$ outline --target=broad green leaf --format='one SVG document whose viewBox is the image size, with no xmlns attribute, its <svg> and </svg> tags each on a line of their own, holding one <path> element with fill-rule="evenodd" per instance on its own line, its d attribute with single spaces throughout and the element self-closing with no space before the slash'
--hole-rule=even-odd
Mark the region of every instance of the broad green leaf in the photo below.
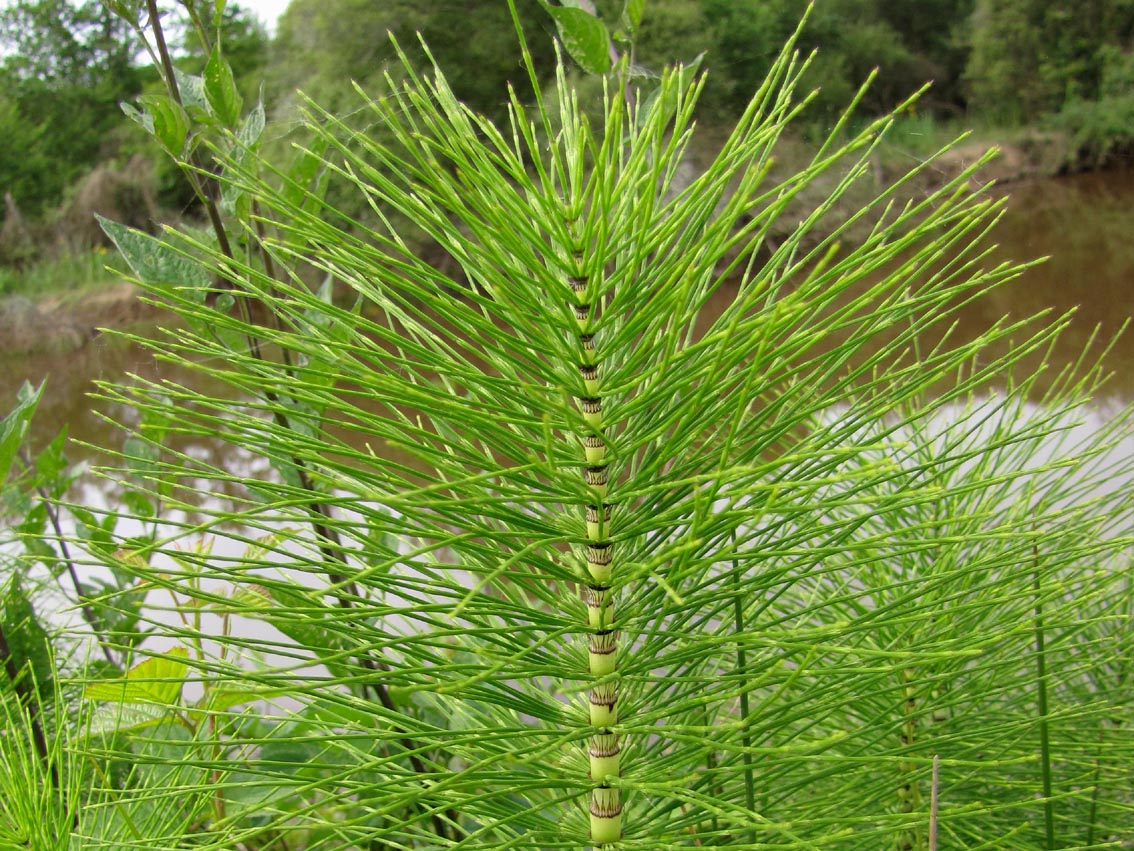
<svg viewBox="0 0 1134 851">
<path fill-rule="evenodd" d="M 203 73 L 204 92 L 213 114 L 225 127 L 236 131 L 239 124 L 242 101 L 236 86 L 231 67 L 223 57 L 219 41 L 212 51 Z"/>
<path fill-rule="evenodd" d="M 49 700 L 54 692 L 54 666 L 48 634 L 37 618 L 33 604 L 25 591 L 18 572 L 13 572 L 5 590 L 5 598 L 0 609 L 0 621 L 10 654 L 9 659 L 0 659 L 0 675 L 6 678 L 9 667 L 16 672 L 19 689 L 32 690 L 43 700 Z"/>
<path fill-rule="evenodd" d="M 151 704 L 172 708 L 180 705 L 180 694 L 188 672 L 188 665 L 182 660 L 188 658 L 188 651 L 183 647 L 174 647 L 162 656 L 149 658 L 131 668 L 123 679 L 91 682 L 86 685 L 83 696 L 88 700 L 103 701 L 124 704 Z"/>
<path fill-rule="evenodd" d="M 554 19 L 562 42 L 569 55 L 585 72 L 593 74 L 603 74 L 611 69 L 610 38 L 606 26 L 599 18 L 580 8 L 564 6 L 553 6 L 545 0 L 540 0 L 545 9 Z"/>
<path fill-rule="evenodd" d="M 235 604 L 234 609 L 243 615 L 260 619 L 272 625 L 323 662 L 331 673 L 337 676 L 345 676 L 350 669 L 344 664 L 343 652 L 348 646 L 341 634 L 326 628 L 314 619 L 296 619 L 278 616 L 279 612 L 298 607 L 311 609 L 317 606 L 316 602 L 306 595 L 293 590 L 274 586 L 270 588 L 261 585 L 247 584 L 235 590 L 230 596 Z"/>
<path fill-rule="evenodd" d="M 237 133 L 238 149 L 236 158 L 241 159 L 241 152 L 253 152 L 258 148 L 265 125 L 266 118 L 262 99 L 258 99 L 255 105 L 245 118 Z"/>
<path fill-rule="evenodd" d="M 310 143 L 310 148 L 298 148 L 285 174 L 280 190 L 281 196 L 290 203 L 301 209 L 313 209 L 317 207 L 326 191 L 328 167 L 324 158 L 330 142 L 324 138 L 317 138 Z M 302 234 L 292 234 L 288 237 L 297 245 L 302 243 Z"/>
<path fill-rule="evenodd" d="M 204 81 L 201 76 L 187 74 L 175 68 L 175 77 L 182 104 L 188 112 L 196 117 L 207 116 L 211 114 L 209 101 L 206 94 Z"/>
<path fill-rule="evenodd" d="M 76 523 L 75 532 L 78 539 L 101 555 L 108 556 L 117 548 L 117 543 L 113 536 L 114 529 L 117 521 L 117 514 L 113 512 L 107 512 L 100 514 L 78 505 L 72 505 L 69 510 Z"/>
<path fill-rule="evenodd" d="M 164 149 L 175 159 L 179 159 L 183 156 L 191 122 L 186 110 L 169 96 L 162 94 L 142 95 L 139 100 L 150 118 L 148 123 L 155 138 Z"/>
<path fill-rule="evenodd" d="M 0 485 L 5 482 L 22 446 L 43 390 L 44 383 L 33 389 L 29 383 L 25 382 L 18 393 L 16 406 L 0 420 Z"/>
<path fill-rule="evenodd" d="M 68 437 L 65 427 L 53 439 L 36 457 L 35 464 L 39 485 L 43 488 L 49 499 L 60 499 L 85 468 L 79 466 L 71 467 L 65 454 Z"/>
<path fill-rule="evenodd" d="M 134 731 L 168 722 L 170 713 L 166 706 L 142 702 L 126 703 L 116 702 L 113 708 L 92 713 L 88 723 L 82 732 L 84 738 L 128 731 Z"/>
<path fill-rule="evenodd" d="M 125 115 L 145 130 L 148 134 L 153 135 L 154 131 L 154 126 L 153 115 L 148 111 L 138 109 L 136 106 L 124 101 L 120 103 L 120 107 Z"/>
<path fill-rule="evenodd" d="M 626 0 L 622 14 L 623 27 L 629 36 L 633 36 L 640 25 L 646 0 Z"/>
<path fill-rule="evenodd" d="M 162 241 L 145 233 L 97 216 L 102 229 L 110 237 L 133 272 L 141 282 L 158 290 L 187 290 L 193 299 L 203 301 L 211 280 L 209 274 L 197 263 L 178 252 Z"/>
<path fill-rule="evenodd" d="M 138 12 L 140 4 L 137 0 L 100 0 L 103 6 L 117 16 L 133 26 L 137 27 L 139 23 L 139 17 Z"/>
</svg>

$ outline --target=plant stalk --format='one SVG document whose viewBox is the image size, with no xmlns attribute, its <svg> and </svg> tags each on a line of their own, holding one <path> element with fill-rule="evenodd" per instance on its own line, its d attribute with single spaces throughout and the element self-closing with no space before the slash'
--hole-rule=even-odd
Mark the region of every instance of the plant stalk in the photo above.
<svg viewBox="0 0 1134 851">
<path fill-rule="evenodd" d="M 1042 786 L 1045 833 L 1045 849 L 1052 851 L 1055 847 L 1054 802 L 1052 796 L 1052 778 L 1047 685 L 1047 677 L 1045 643 L 1045 630 L 1042 606 L 1038 545 L 1033 545 L 1033 554 L 1035 565 L 1033 576 L 1033 585 L 1035 593 L 1035 608 L 1034 627 L 1036 654 L 1037 682 L 1037 706 L 1039 714 L 1039 726 Z"/>
<path fill-rule="evenodd" d="M 56 507 L 45 489 L 38 484 L 35 489 L 43 505 L 59 544 L 63 562 L 75 592 L 84 621 L 91 627 L 100 649 L 107 661 L 112 665 L 116 664 L 101 620 L 90 605 L 87 593 L 79 577 L 68 547 Z M 34 466 L 25 448 L 21 447 L 19 456 L 26 469 L 30 471 Z"/>
<path fill-rule="evenodd" d="M 0 625 L 0 654 L 5 672 L 16 695 L 18 706 L 26 713 L 33 746 L 37 756 L 50 775 L 53 786 L 58 792 L 62 792 L 57 766 L 52 759 L 39 715 L 36 695 L 33 690 L 28 689 L 18 669 L 2 625 Z M 32 675 L 29 669 L 28 676 Z"/>
<path fill-rule="evenodd" d="M 754 784 L 754 774 L 751 750 L 752 745 L 748 722 L 750 714 L 749 697 L 747 689 L 743 689 L 740 694 L 739 705 L 742 734 L 741 741 L 744 748 L 742 755 L 742 762 L 744 769 L 745 804 L 749 812 L 754 814 L 756 810 Z M 733 580 L 735 587 L 735 593 L 733 599 L 735 632 L 739 635 L 744 631 L 743 599 L 744 595 L 739 572 L 739 561 L 733 558 Z M 748 671 L 745 649 L 743 641 L 737 640 L 737 664 L 736 669 L 743 683 Z M 737 535 L 735 531 L 731 534 L 735 551 Z"/>
<path fill-rule="evenodd" d="M 587 538 L 584 547 L 587 575 L 585 588 L 590 636 L 588 646 L 589 674 L 597 681 L 589 693 L 590 721 L 594 729 L 589 742 L 590 778 L 596 785 L 592 788 L 589 807 L 591 840 L 598 846 L 618 841 L 622 836 L 622 805 L 620 789 L 615 784 L 620 775 L 620 735 L 616 732 L 618 689 L 616 678 L 618 637 L 615 627 L 614 546 L 611 536 L 611 523 L 615 506 L 608 501 L 608 474 L 606 425 L 603 418 L 600 361 L 594 339 L 598 308 L 590 280 L 584 275 L 582 251 L 573 251 L 576 272 L 569 282 L 575 297 L 572 307 L 578 320 L 579 360 L 578 367 L 586 395 L 576 398 L 587 429 L 580 437 L 583 449 L 583 477 L 591 492 L 593 501 L 586 507 Z M 569 231 L 577 241 L 573 223 L 569 223 Z"/>
<path fill-rule="evenodd" d="M 303 459 L 294 456 L 291 461 L 297 471 L 301 489 L 315 497 L 307 504 L 313 530 L 319 543 L 319 548 L 327 568 L 327 579 L 336 587 L 335 596 L 339 607 L 350 610 L 354 607 L 352 600 L 360 596 L 356 584 L 341 571 L 347 564 L 340 538 L 332 525 L 328 505 L 320 499 Z M 185 171 L 196 195 L 204 207 L 217 241 L 218 250 L 228 261 L 235 261 L 235 256 L 213 191 L 201 181 L 200 175 L 207 172 L 196 151 L 190 151 Z M 168 92 L 173 100 L 181 106 L 182 102 L 171 58 L 158 15 L 156 0 L 145 0 Z M 385 683 L 376 677 L 367 681 L 364 688 L 370 691 L 384 708 L 391 712 L 398 712 Z M 247 297 L 242 294 L 235 280 L 225 276 L 222 281 L 226 289 L 235 292 L 244 322 L 251 325 L 252 319 Z M 280 427 L 290 431 L 290 421 L 281 410 L 278 394 L 271 390 L 264 390 L 265 399 L 273 406 L 273 418 Z M 409 753 L 409 760 L 415 772 L 423 775 L 428 773 L 420 757 L 412 753 L 417 747 L 412 740 L 406 737 L 400 741 Z M 254 360 L 266 361 L 260 339 L 252 333 L 246 333 L 245 338 Z M 383 663 L 366 655 L 358 655 L 359 665 L 378 675 L 387 669 Z M 447 835 L 446 825 L 439 815 L 433 814 L 432 819 L 434 830 L 440 838 Z M 265 268 L 274 272 L 270 264 Z"/>
</svg>

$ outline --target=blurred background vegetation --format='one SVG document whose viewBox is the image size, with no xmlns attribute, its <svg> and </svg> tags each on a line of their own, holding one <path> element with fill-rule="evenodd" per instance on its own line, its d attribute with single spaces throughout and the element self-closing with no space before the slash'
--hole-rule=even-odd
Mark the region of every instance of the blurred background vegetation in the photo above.
<svg viewBox="0 0 1134 851">
<path fill-rule="evenodd" d="M 881 71 L 862 106 L 862 120 L 887 111 L 929 79 L 934 84 L 893 135 L 896 156 L 924 156 L 965 128 L 975 128 L 980 140 L 1043 149 L 1042 171 L 1056 173 L 1123 165 L 1134 153 L 1134 0 L 817 0 L 803 36 L 802 47 L 819 49 L 806 81 L 820 90 L 805 122 L 818 138 L 874 67 Z M 15 0 L 0 11 L 0 192 L 4 195 L 3 229 L 0 233 L 0 292 L 18 290 L 23 271 L 100 247 L 102 237 L 93 223 L 93 211 L 138 227 L 195 215 L 194 200 L 172 165 L 152 148 L 147 134 L 124 119 L 119 104 L 160 88 L 156 72 L 130 32 L 95 0 Z M 292 0 L 272 37 L 247 9 L 229 2 L 220 21 L 222 46 L 250 103 L 261 91 L 269 114 L 269 150 L 289 158 L 303 92 L 356 127 L 367 123 L 352 85 L 379 94 L 394 54 L 387 31 L 420 57 L 416 33 L 422 34 L 460 96 L 476 110 L 498 117 L 505 108 L 505 84 L 528 85 L 504 0 Z M 803 0 L 651 0 L 633 58 L 645 70 L 701 56 L 709 77 L 698 120 L 709 132 L 732 124 L 807 6 Z M 538 68 L 549 78 L 553 66 L 551 22 L 535 0 L 518 3 Z M 183 70 L 198 72 L 205 61 L 194 49 L 185 9 L 174 6 L 164 19 Z M 598 1 L 599 13 L 614 14 L 620 3 Z M 213 18 L 213 0 L 201 0 L 204 20 Z"/>
</svg>

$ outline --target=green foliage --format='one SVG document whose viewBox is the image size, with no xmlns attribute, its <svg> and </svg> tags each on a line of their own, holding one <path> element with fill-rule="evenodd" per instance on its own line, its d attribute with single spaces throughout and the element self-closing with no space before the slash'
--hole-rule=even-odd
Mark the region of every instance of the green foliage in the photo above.
<svg viewBox="0 0 1134 851">
<path fill-rule="evenodd" d="M 414 2 L 402 0 L 377 4 L 360 0 L 294 0 L 281 17 L 267 74 L 272 100 L 289 100 L 296 87 L 334 112 L 345 111 L 355 106 L 352 82 L 377 95 L 384 83 L 383 73 L 400 74 L 400 64 L 390 41 L 391 34 L 403 45 L 418 67 L 427 67 L 427 62 L 417 43 L 418 33 L 429 45 L 433 57 L 446 72 L 460 98 L 473 109 L 499 117 L 506 108 L 506 84 L 525 86 L 524 74 L 516 74 L 520 58 L 506 4 L 495 0 Z M 526 27 L 535 32 L 549 25 L 538 0 L 526 0 L 517 4 Z M 554 65 L 549 39 L 533 43 L 534 61 L 545 77 Z M 283 120 L 289 123 L 294 116 L 285 112 Z"/>
<path fill-rule="evenodd" d="M 38 394 L 28 389 L 0 429 L 0 467 L 22 557 L 7 561 L 1 688 L 0 795 L 28 785 L 44 791 L 0 812 L 0 829 L 21 847 L 158 848 L 420 849 L 773 847 L 930 851 L 932 831 L 956 847 L 1088 847 L 1122 840 L 1131 821 L 1130 499 L 1132 410 L 1082 432 L 1101 374 L 1092 361 L 1029 373 L 1023 362 L 1046 363 L 1068 319 L 1003 321 L 958 337 L 954 309 L 1017 276 L 1021 266 L 992 263 L 982 240 L 1001 208 L 972 189 L 971 169 L 916 203 L 896 204 L 897 185 L 860 197 L 879 147 L 908 106 L 874 121 L 853 118 L 860 91 L 797 171 L 773 181 L 770 165 L 810 102 L 799 90 L 819 71 L 792 50 L 816 22 L 795 29 L 711 163 L 684 180 L 704 78 L 682 65 L 645 80 L 628 61 L 651 21 L 638 2 L 612 9 L 575 1 L 555 17 L 580 65 L 598 67 L 600 41 L 612 63 L 598 107 L 583 103 L 561 62 L 549 88 L 531 54 L 497 121 L 462 101 L 444 71 L 403 52 L 378 98 L 359 96 L 346 117 L 305 101 L 301 149 L 288 169 L 263 155 L 264 106 L 245 103 L 225 51 L 206 32 L 203 74 L 175 73 L 160 46 L 166 93 L 146 95 L 131 115 L 175 160 L 209 217 L 212 231 L 167 229 L 159 236 L 103 222 L 136 280 L 179 321 L 147 345 L 167 361 L 212 379 L 197 387 L 168 378 L 100 389 L 131 421 L 109 474 L 122 483 L 121 507 L 62 505 L 72 476 L 60 437 L 34 458 L 23 448 Z M 44 567 L 84 617 L 76 636 L 47 627 L 25 579 Z M 176 441 L 224 440 L 253 459 L 252 473 L 219 468 Z M 412 250 L 402 222 L 441 248 L 441 263 Z M 881 24 L 842 34 L 876 47 L 888 34 Z M 358 197 L 352 206 L 327 200 L 328 175 Z M 849 197 L 867 199 L 848 221 L 835 207 Z M 38 648 L 52 635 L 64 674 Z"/>
<path fill-rule="evenodd" d="M 0 79 L 5 94 L 0 109 L 0 120 L 10 125 L 14 139 L 28 144 L 5 148 L 21 155 L 16 160 L 0 155 L 0 186 L 12 192 L 18 205 L 28 214 L 37 214 L 59 202 L 65 189 L 102 157 L 104 141 L 119 122 L 118 102 L 139 92 L 142 80 L 133 62 L 133 48 L 130 30 L 94 0 L 76 5 L 60 0 L 30 0 L 7 5 L 0 13 L 0 46 L 6 48 Z"/>
<path fill-rule="evenodd" d="M 1134 149 L 1134 55 L 1111 45 L 1105 45 L 1098 53 L 1101 63 L 1101 77 L 1097 99 L 1077 97 L 1068 101 L 1051 121 L 1052 125 L 1061 129 L 1068 135 L 1073 154 L 1072 166 L 1078 168 L 1101 168 L 1126 160 Z"/>
<path fill-rule="evenodd" d="M 1107 66 L 1134 46 L 1134 7 L 1124 2 L 1116 3 L 1097 0 L 1088 3 L 1042 2 L 1035 0 L 1014 0 L 994 3 L 978 0 L 972 23 L 972 54 L 966 74 L 971 86 L 974 107 L 993 120 L 1015 124 L 1035 121 L 1041 114 L 1058 112 L 1063 106 L 1079 100 L 1092 101 L 1114 95 L 1103 85 Z"/>
<path fill-rule="evenodd" d="M 182 681 L 201 680 L 204 704 L 178 692 L 160 744 L 147 733 L 161 717 L 129 716 L 103 754 L 174 772 L 177 792 L 200 804 L 191 833 L 201 847 L 683 847 L 926 848 L 931 763 L 941 759 L 939 830 L 970 846 L 1037 847 L 1048 815 L 1067 843 L 1115 834 L 1128 816 L 1101 753 L 1090 756 L 1097 783 L 1083 785 L 1084 743 L 1113 720 L 1114 704 L 1083 692 L 1083 670 L 1127 669 L 1109 600 L 1122 599 L 1130 501 L 1098 486 L 1132 471 L 1110 453 L 1131 424 L 1128 413 L 1081 444 L 1068 438 L 1099 378 L 1089 365 L 1053 378 L 1003 377 L 1053 344 L 1063 323 L 1001 322 L 967 340 L 951 337 L 952 307 L 1012 278 L 1020 267 L 988 264 L 979 239 L 999 211 L 959 177 L 918 205 L 892 206 L 887 188 L 860 212 L 873 221 L 863 242 L 839 245 L 852 223 L 829 223 L 835 203 L 862 179 L 892 116 L 853 132 L 837 125 L 811 161 L 779 185 L 766 177 L 780 138 L 806 105 L 791 94 L 811 70 L 786 50 L 712 163 L 687 185 L 676 185 L 702 83 L 686 68 L 663 73 L 653 96 L 625 97 L 626 62 L 608 78 L 599 121 L 587 122 L 560 66 L 555 99 L 512 100 L 503 127 L 461 104 L 443 73 L 406 56 L 385 97 L 359 103 L 383 133 L 371 134 L 309 103 L 306 133 L 316 141 L 289 173 L 272 168 L 225 134 L 217 171 L 224 196 L 257 198 L 255 214 L 229 213 L 215 239 L 170 230 L 159 238 L 106 225 L 138 280 L 185 322 L 153 347 L 230 385 L 221 395 L 167 382 L 104 390 L 185 436 L 223 436 L 277 471 L 229 500 L 206 500 L 188 536 L 102 546 L 97 558 L 174 602 L 148 616 L 153 630 L 191 650 L 163 675 L 152 657 L 87 696 L 126 704 L 132 677 L 174 693 Z M 132 487 L 159 494 L 208 494 L 232 473 L 161 450 L 161 433 L 135 436 L 154 450 L 129 467 Z M 322 201 L 317 173 L 333 172 L 372 208 L 365 223 Z M 392 221 L 411 221 L 448 254 L 439 267 L 410 250 Z M 818 197 L 780 246 L 768 250 L 766 238 L 796 197 Z M 288 701 L 278 709 L 207 702 L 214 689 L 252 699 L 245 681 Z M 345 306 L 306 286 L 297 270 L 313 269 L 353 294 Z M 711 297 L 727 302 L 719 316 L 704 315 Z M 807 195 L 832 171 L 831 191 Z"/>
<path fill-rule="evenodd" d="M 34 848 L 38 851 L 64 851 L 70 847 L 70 838 L 74 827 L 78 794 L 76 759 L 65 751 L 66 725 L 60 725 L 48 739 L 43 735 L 38 704 L 31 708 L 14 699 L 0 678 L 0 728 L 5 732 L 0 738 L 0 797 L 5 803 L 0 809 L 0 850 L 13 851 Z"/>
</svg>

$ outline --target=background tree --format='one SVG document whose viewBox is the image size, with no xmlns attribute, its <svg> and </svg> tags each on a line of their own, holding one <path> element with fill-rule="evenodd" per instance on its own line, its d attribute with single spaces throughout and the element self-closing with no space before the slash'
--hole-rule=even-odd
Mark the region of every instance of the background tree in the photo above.
<svg viewBox="0 0 1134 851">
<path fill-rule="evenodd" d="M 503 113 L 505 84 L 510 82 L 523 92 L 528 88 L 506 3 L 495 0 L 438 0 L 425 4 L 408 0 L 394 0 L 379 4 L 363 0 L 294 0 L 280 19 L 267 78 L 274 94 L 284 95 L 298 88 L 331 109 L 354 99 L 352 81 L 372 91 L 381 87 L 383 73 L 397 62 L 389 37 L 391 33 L 420 68 L 424 60 L 417 34 L 424 38 L 439 65 L 445 69 L 456 94 L 474 109 L 497 117 Z M 534 32 L 547 27 L 546 17 L 535 0 L 517 3 L 524 25 Z M 533 40 L 535 67 L 548 76 L 554 64 L 550 39 Z"/>
<path fill-rule="evenodd" d="M 1015 124 L 1030 122 L 1047 113 L 1054 113 L 1075 102 L 1096 101 L 1104 95 L 1104 81 L 1110 69 L 1134 47 L 1134 4 L 1126 0 L 1089 0 L 1082 2 L 1035 0 L 978 0 L 971 21 L 971 53 L 966 72 L 975 110 L 993 120 Z"/>
<path fill-rule="evenodd" d="M 16 149 L 17 157 L 0 157 L 0 188 L 11 191 L 19 207 L 33 214 L 58 202 L 67 186 L 99 160 L 111 154 L 105 147 L 113 129 L 121 124 L 118 102 L 133 97 L 141 90 L 143 74 L 134 61 L 133 39 L 124 24 L 104 9 L 96 0 L 75 4 L 62 0 L 22 0 L 0 11 L 0 47 L 7 54 L 0 72 L 6 118 L 22 127 L 18 137 L 34 137 L 35 145 Z"/>
</svg>

